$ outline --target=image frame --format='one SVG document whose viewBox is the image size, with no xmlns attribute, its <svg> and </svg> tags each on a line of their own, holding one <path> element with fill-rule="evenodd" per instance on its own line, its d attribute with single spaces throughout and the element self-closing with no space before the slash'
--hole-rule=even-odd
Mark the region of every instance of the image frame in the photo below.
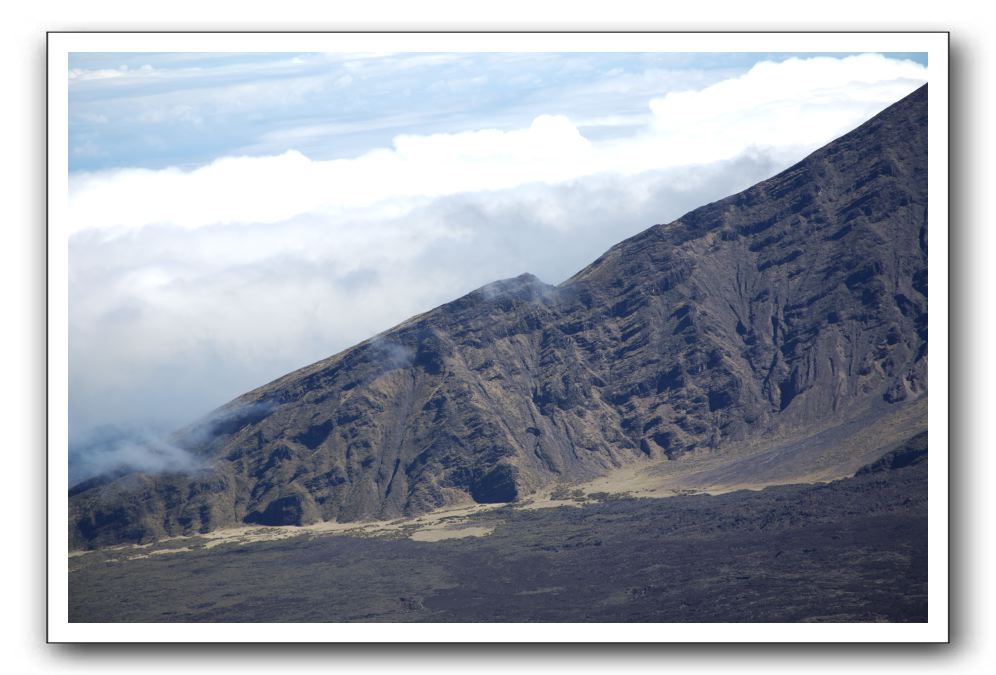
<svg viewBox="0 0 996 675">
<path fill-rule="evenodd" d="M 874 51 L 927 51 L 930 65 L 929 192 L 929 230 L 933 253 L 928 271 L 934 301 L 929 320 L 935 349 L 933 373 L 934 404 L 929 409 L 930 444 L 941 449 L 930 468 L 929 527 L 930 574 L 929 619 L 925 624 L 574 624 L 445 624 L 453 629 L 449 643 L 632 643 L 647 642 L 739 644 L 830 643 L 949 643 L 948 622 L 950 611 L 950 522 L 948 337 L 949 113 L 948 33 L 944 31 L 911 32 L 903 31 L 712 31 L 708 32 L 618 31 L 397 31 L 52 31 L 47 34 L 47 240 L 47 468 L 47 641 L 51 643 L 229 643 L 297 644 L 330 642 L 349 643 L 437 643 L 435 624 L 71 624 L 67 618 L 65 507 L 68 498 L 60 497 L 58 487 L 67 481 L 58 463 L 65 463 L 68 361 L 66 325 L 68 251 L 57 242 L 66 234 L 59 226 L 65 223 L 68 145 L 65 56 L 74 51 L 125 51 L 138 41 L 167 45 L 171 39 L 199 46 L 212 39 L 218 44 L 247 46 L 255 41 L 319 39 L 329 36 L 360 41 L 381 36 L 405 36 L 414 40 L 458 40 L 473 36 L 497 36 L 524 44 L 558 44 L 555 36 L 582 44 L 580 37 L 595 40 L 622 36 L 629 45 L 635 38 L 710 45 L 717 37 L 737 45 L 767 39 L 774 43 L 829 35 L 842 44 L 895 43 L 926 46 L 920 49 L 879 49 Z M 97 49 L 98 45 L 118 45 L 118 49 Z M 672 639 L 660 640 L 663 627 Z M 763 51 L 794 51 L 782 47 Z M 699 51 L 751 51 L 738 49 Z M 174 51 L 159 48 L 140 51 Z"/>
</svg>

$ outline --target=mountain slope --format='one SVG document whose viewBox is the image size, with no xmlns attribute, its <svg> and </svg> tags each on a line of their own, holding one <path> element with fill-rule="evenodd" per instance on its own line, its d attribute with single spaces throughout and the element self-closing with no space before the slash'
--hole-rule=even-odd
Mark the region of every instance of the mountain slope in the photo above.
<svg viewBox="0 0 996 675">
<path fill-rule="evenodd" d="M 182 442 L 205 459 L 206 468 L 195 475 L 130 475 L 74 493 L 70 501 L 70 541 L 75 548 L 201 531 L 235 523 L 298 524 L 324 519 L 394 518 L 461 501 L 508 502 L 556 481 L 587 479 L 643 458 L 678 458 L 698 452 L 721 453 L 735 443 L 796 435 L 857 419 L 871 419 L 927 396 L 926 86 L 784 172 L 745 191 L 696 210 L 669 224 L 657 225 L 621 243 L 560 286 L 550 286 L 529 275 L 495 283 L 410 320 L 370 340 L 242 396 L 198 426 L 181 433 Z"/>
</svg>

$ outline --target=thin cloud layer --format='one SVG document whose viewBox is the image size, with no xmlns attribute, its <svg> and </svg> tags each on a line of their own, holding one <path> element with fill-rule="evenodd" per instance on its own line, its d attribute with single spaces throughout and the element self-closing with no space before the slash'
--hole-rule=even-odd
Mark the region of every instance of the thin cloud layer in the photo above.
<svg viewBox="0 0 996 675">
<path fill-rule="evenodd" d="M 825 143 L 919 86 L 925 79 L 925 69 L 916 63 L 870 54 L 837 59 L 825 57 L 759 63 L 742 76 L 695 91 L 672 92 L 648 103 L 654 114 L 652 124 L 629 136 L 595 143 L 585 138 L 573 122 L 564 115 L 540 115 L 526 128 L 510 130 L 487 129 L 454 133 L 396 136 L 392 147 L 373 150 L 353 159 L 313 160 L 296 151 L 265 157 L 224 157 L 198 169 L 122 169 L 73 175 L 70 185 L 70 231 L 90 229 L 128 229 L 163 223 L 189 228 L 228 223 L 277 222 L 303 213 L 320 213 L 348 220 L 352 210 L 377 206 L 396 216 L 424 199 L 467 192 L 501 189 L 537 182 L 556 183 L 606 172 L 629 173 L 730 159 L 751 147 L 804 151 Z"/>
<path fill-rule="evenodd" d="M 743 72 L 764 56 L 753 54 L 694 55 L 659 53 L 546 54 L 542 53 L 424 54 L 70 54 L 70 145 L 71 172 L 127 167 L 158 169 L 173 165 L 188 169 L 205 165 L 220 157 L 273 156 L 294 149 L 313 159 L 352 158 L 378 147 L 389 148 L 397 135 L 453 133 L 491 128 L 509 130 L 525 128 L 539 115 L 567 115 L 590 134 L 612 133 L 613 125 L 601 126 L 609 118 L 645 125 L 651 116 L 646 102 L 664 91 L 699 88 Z"/>
</svg>

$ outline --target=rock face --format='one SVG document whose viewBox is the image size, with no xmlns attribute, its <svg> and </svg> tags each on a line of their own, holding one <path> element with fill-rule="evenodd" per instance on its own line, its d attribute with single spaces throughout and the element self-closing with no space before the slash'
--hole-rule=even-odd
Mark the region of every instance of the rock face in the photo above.
<svg viewBox="0 0 996 675">
<path fill-rule="evenodd" d="M 927 461 L 928 451 L 928 440 L 926 432 L 921 432 L 898 447 L 888 452 L 873 463 L 863 466 L 856 472 L 858 476 L 896 470 L 907 467 L 918 465 Z"/>
<path fill-rule="evenodd" d="M 210 467 L 195 475 L 127 475 L 74 493 L 70 501 L 70 540 L 74 548 L 149 539 L 245 522 L 275 525 L 397 517 L 464 500 L 505 503 L 556 481 L 590 478 L 640 458 L 675 458 L 695 450 L 721 451 L 731 442 L 814 428 L 927 396 L 927 101 L 926 86 L 784 172 L 749 189 L 626 239 L 560 286 L 549 286 L 530 275 L 493 283 L 330 358 L 287 375 L 237 399 L 197 427 L 180 434 Z"/>
</svg>

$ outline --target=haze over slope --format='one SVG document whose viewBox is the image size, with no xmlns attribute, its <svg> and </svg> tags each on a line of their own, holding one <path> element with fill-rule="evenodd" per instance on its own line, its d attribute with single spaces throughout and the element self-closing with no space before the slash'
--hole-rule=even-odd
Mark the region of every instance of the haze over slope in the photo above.
<svg viewBox="0 0 996 675">
<path fill-rule="evenodd" d="M 202 531 L 240 522 L 298 524 L 323 519 L 391 518 L 469 499 L 481 502 L 507 502 L 556 481 L 590 478 L 642 458 L 678 458 L 699 450 L 723 450 L 735 442 L 781 437 L 859 419 L 868 421 L 927 395 L 926 86 L 769 181 L 626 239 L 559 287 L 548 286 L 529 274 L 492 284 L 417 317 L 329 359 L 301 369 L 237 399 L 200 425 L 179 434 L 180 443 L 204 460 L 198 474 L 128 475 L 75 487 L 70 502 L 70 541 L 76 547 Z"/>
</svg>

